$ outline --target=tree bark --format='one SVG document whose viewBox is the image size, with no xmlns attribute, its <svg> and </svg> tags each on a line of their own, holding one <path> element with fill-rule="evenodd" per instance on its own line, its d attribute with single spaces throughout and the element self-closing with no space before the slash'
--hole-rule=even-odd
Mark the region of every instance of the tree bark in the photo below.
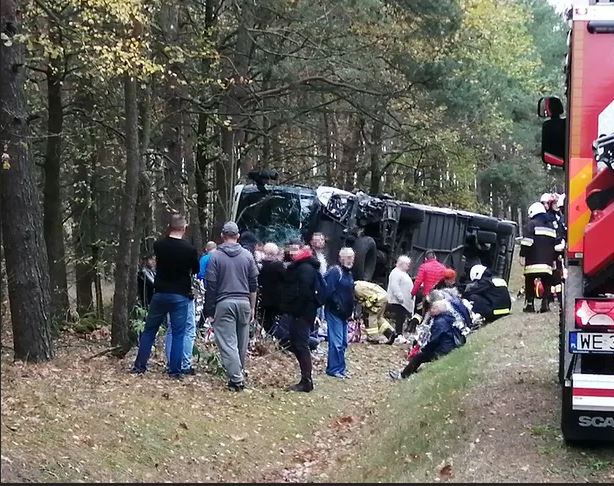
<svg viewBox="0 0 614 486">
<path fill-rule="evenodd" d="M 138 130 L 137 80 L 126 75 L 124 81 L 125 122 L 126 166 L 126 177 L 121 205 L 119 244 L 116 261 L 115 282 L 111 336 L 113 346 L 120 346 L 123 355 L 131 348 L 130 332 L 128 318 L 128 302 L 130 274 L 136 270 L 136 265 L 132 258 L 132 243 L 134 238 L 135 214 L 139 182 L 140 160 L 141 160 L 139 147 Z"/>
<path fill-rule="evenodd" d="M 65 319 L 69 306 L 67 287 L 67 281 L 64 239 L 62 201 L 60 191 L 60 174 L 63 119 L 61 76 L 58 68 L 51 61 L 48 66 L 47 79 L 47 91 L 48 113 L 46 154 L 44 168 L 44 233 L 48 257 L 51 298 L 51 309 L 53 322 Z"/>
<path fill-rule="evenodd" d="M 21 33 L 21 13 L 15 0 L 3 0 L 0 4 L 0 31 L 7 35 L 12 44 L 8 45 L 4 39 L 0 45 L 0 139 L 6 147 L 6 161 L 10 168 L 0 166 L 0 196 L 2 211 L 3 239 L 8 279 L 8 289 L 12 322 L 14 359 L 36 362 L 50 360 L 54 354 L 50 337 L 50 302 L 47 254 L 43 234 L 42 214 L 32 171 L 28 142 L 29 134 L 24 89 L 25 75 L 24 71 L 25 55 L 24 42 L 14 40 L 15 35 Z"/>
<path fill-rule="evenodd" d="M 369 142 L 370 162 L 370 170 L 371 174 L 370 185 L 370 193 L 377 196 L 381 191 L 382 167 L 381 159 L 382 147 L 383 123 L 380 121 L 375 121 L 373 126 L 370 143 Z"/>
</svg>

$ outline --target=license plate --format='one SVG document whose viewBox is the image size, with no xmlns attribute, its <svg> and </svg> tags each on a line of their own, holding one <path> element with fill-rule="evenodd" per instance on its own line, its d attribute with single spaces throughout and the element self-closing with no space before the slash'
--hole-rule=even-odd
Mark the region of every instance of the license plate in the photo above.
<svg viewBox="0 0 614 486">
<path fill-rule="evenodd" d="M 589 332 L 571 331 L 569 334 L 569 353 L 607 353 L 614 352 L 614 333 L 595 333 Z"/>
</svg>

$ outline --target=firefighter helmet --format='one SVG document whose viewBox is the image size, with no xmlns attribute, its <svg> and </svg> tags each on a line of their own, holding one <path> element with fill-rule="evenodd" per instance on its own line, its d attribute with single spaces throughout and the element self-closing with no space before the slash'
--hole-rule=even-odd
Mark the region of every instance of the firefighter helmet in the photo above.
<svg viewBox="0 0 614 486">
<path fill-rule="evenodd" d="M 532 218 L 539 214 L 547 213 L 546 212 L 546 210 L 544 206 L 541 202 L 536 202 L 531 205 L 528 209 L 528 214 L 529 218 Z"/>
<path fill-rule="evenodd" d="M 540 198 L 540 202 L 543 203 L 547 203 L 553 200 L 553 195 L 550 193 L 543 193 Z"/>
<path fill-rule="evenodd" d="M 471 268 L 470 273 L 470 279 L 471 281 L 475 281 L 481 279 L 483 275 L 487 268 L 485 266 L 481 265 L 475 265 Z"/>
</svg>

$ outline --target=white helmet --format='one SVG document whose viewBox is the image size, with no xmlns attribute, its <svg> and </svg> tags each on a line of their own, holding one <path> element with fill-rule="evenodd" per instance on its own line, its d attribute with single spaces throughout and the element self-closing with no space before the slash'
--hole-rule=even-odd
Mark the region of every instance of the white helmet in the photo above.
<svg viewBox="0 0 614 486">
<path fill-rule="evenodd" d="M 470 271 L 470 277 L 471 281 L 475 281 L 481 279 L 484 273 L 487 269 L 486 267 L 480 264 L 473 266 Z"/>
<path fill-rule="evenodd" d="M 543 203 L 548 203 L 552 201 L 553 199 L 553 195 L 550 193 L 543 193 L 540 198 L 540 202 Z"/>
<path fill-rule="evenodd" d="M 566 196 L 565 194 L 559 194 L 557 200 L 556 204 L 559 208 L 560 207 L 564 206 L 565 202 Z"/>
<path fill-rule="evenodd" d="M 537 215 L 540 214 L 546 213 L 546 210 L 544 206 L 541 202 L 534 202 L 528 209 L 528 214 L 529 218 L 532 218 Z"/>
</svg>

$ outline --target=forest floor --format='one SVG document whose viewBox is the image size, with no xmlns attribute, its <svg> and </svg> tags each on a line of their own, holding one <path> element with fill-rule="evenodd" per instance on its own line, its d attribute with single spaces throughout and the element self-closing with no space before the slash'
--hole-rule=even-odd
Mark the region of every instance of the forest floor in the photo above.
<svg viewBox="0 0 614 486">
<path fill-rule="evenodd" d="M 57 359 L 48 364 L 25 366 L 11 363 L 9 349 L 2 349 L 1 481 L 177 481 L 392 481 L 532 481 L 567 481 L 614 482 L 614 447 L 574 448 L 566 447 L 559 432 L 559 393 L 556 381 L 556 313 L 526 317 L 517 307 L 514 314 L 476 332 L 463 348 L 432 364 L 402 383 L 390 381 L 387 370 L 401 365 L 406 350 L 398 346 L 354 344 L 349 349 L 350 380 L 341 381 L 322 375 L 323 360 L 317 363 L 316 388 L 312 394 L 293 394 L 282 390 L 297 377 L 294 359 L 278 351 L 250 358 L 250 390 L 240 394 L 227 392 L 223 378 L 206 372 L 199 362 L 199 374 L 177 383 L 164 377 L 159 355 L 151 371 L 141 377 L 127 374 L 135 352 L 120 361 L 104 356 L 88 359 L 107 344 L 67 336 L 59 343 Z"/>
</svg>

